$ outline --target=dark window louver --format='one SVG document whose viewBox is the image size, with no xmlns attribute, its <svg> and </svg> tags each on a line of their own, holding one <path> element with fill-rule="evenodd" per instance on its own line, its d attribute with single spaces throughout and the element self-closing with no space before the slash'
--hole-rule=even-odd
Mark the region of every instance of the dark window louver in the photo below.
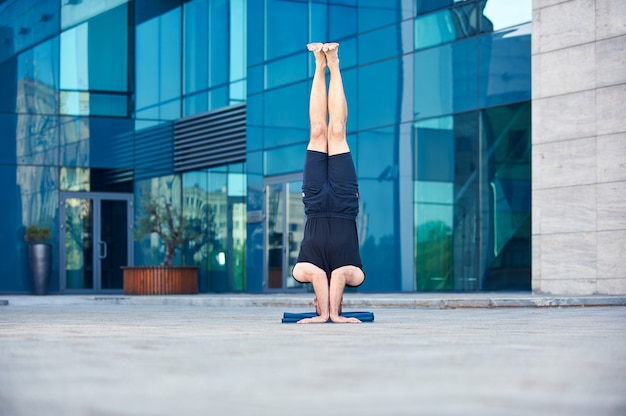
<svg viewBox="0 0 626 416">
<path fill-rule="evenodd" d="M 176 172 L 181 172 L 207 168 L 234 163 L 244 162 L 246 157 L 246 104 L 243 103 L 196 115 L 177 120 L 174 124 L 174 168 Z"/>
</svg>

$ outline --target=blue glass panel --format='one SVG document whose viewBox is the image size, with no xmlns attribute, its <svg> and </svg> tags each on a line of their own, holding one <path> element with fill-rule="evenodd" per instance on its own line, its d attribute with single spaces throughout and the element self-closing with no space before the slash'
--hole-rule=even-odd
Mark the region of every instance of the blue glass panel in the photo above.
<svg viewBox="0 0 626 416">
<path fill-rule="evenodd" d="M 62 2 L 61 7 L 61 28 L 64 29 L 68 27 L 73 26 L 81 22 L 105 12 L 118 6 L 128 2 L 128 0 L 109 0 L 102 2 L 94 2 L 70 1 Z"/>
<path fill-rule="evenodd" d="M 263 124 L 268 129 L 265 135 L 265 148 L 288 143 L 294 143 L 300 141 L 308 141 L 309 122 L 308 117 L 309 93 L 307 83 L 301 83 L 292 85 L 288 87 L 269 91 L 265 95 L 265 103 L 264 120 Z"/>
<path fill-rule="evenodd" d="M 403 71 L 400 59 L 392 59 L 375 64 L 362 67 L 359 70 L 359 91 L 358 98 L 359 98 L 357 114 L 358 120 L 358 129 L 365 129 L 398 123 L 400 118 L 400 109 L 398 108 L 399 98 L 403 90 Z"/>
<path fill-rule="evenodd" d="M 220 108 L 226 106 L 230 104 L 229 95 L 230 85 L 225 85 L 220 87 L 213 89 L 209 91 L 209 110 Z"/>
<path fill-rule="evenodd" d="M 159 106 L 159 118 L 163 120 L 174 120 L 180 118 L 182 109 L 181 108 L 181 100 L 176 98 L 175 100 L 165 103 Z"/>
<path fill-rule="evenodd" d="M 478 34 L 478 24 L 475 11 L 476 5 L 475 3 L 469 5 L 440 11 L 421 16 L 415 19 L 415 49 L 420 49 L 461 39 Z"/>
<path fill-rule="evenodd" d="M 479 105 L 483 107 L 531 99 L 531 43 L 530 24 L 480 37 L 479 62 L 480 71 L 479 88 Z"/>
<path fill-rule="evenodd" d="M 308 42 L 328 42 L 336 39 L 328 38 L 329 14 L 329 5 L 325 4 L 327 2 L 309 2 L 309 31 Z"/>
<path fill-rule="evenodd" d="M 299 54 L 271 62 L 266 65 L 266 88 L 269 89 L 303 80 L 307 77 L 306 71 L 307 67 L 307 61 L 308 53 L 303 52 Z"/>
<path fill-rule="evenodd" d="M 184 87 L 183 92 L 187 94 L 208 89 L 208 61 L 209 55 L 208 39 L 209 39 L 207 22 L 208 18 L 208 5 L 207 0 L 202 0 L 185 3 L 184 8 L 184 33 L 183 35 L 184 49 L 183 53 L 184 57 Z"/>
<path fill-rule="evenodd" d="M 239 81 L 230 83 L 228 88 L 229 98 L 229 105 L 238 103 L 242 103 L 246 101 L 247 95 L 247 80 L 243 80 Z"/>
<path fill-rule="evenodd" d="M 247 60 L 246 56 L 247 48 L 246 40 L 247 26 L 247 4 L 250 3 L 246 0 L 229 0 L 230 7 L 229 14 L 230 18 L 229 33 L 229 50 L 230 56 L 229 69 L 229 78 L 231 82 L 244 79 L 246 78 L 247 66 Z"/>
<path fill-rule="evenodd" d="M 126 91 L 128 84 L 128 6 L 125 4 L 100 15 L 88 21 L 89 29 L 88 43 L 89 55 L 88 63 L 89 79 L 89 86 L 90 90 L 111 91 Z M 114 26 L 115 30 L 111 30 Z"/>
<path fill-rule="evenodd" d="M 26 228 L 29 224 L 27 220 L 23 218 L 23 208 L 20 189 L 18 181 L 18 171 L 22 176 L 24 171 L 15 166 L 5 166 L 0 164 L 0 187 L 4 190 L 0 194 L 0 214 L 4 220 L 0 222 L 0 247 L 6 259 L 12 260 L 0 262 L 0 292 L 30 292 L 30 275 L 28 263 L 28 247 L 23 238 Z"/>
<path fill-rule="evenodd" d="M 129 119 L 105 118 L 89 117 L 89 128 L 90 140 L 89 138 L 90 167 L 117 168 L 133 168 L 133 143 L 134 121 Z"/>
<path fill-rule="evenodd" d="M 55 116 L 32 114 L 18 114 L 17 119 L 16 156 L 18 164 L 51 165 L 58 165 L 59 123 L 59 117 Z"/>
<path fill-rule="evenodd" d="M 397 178 L 397 136 L 395 128 L 388 128 L 366 131 L 358 134 L 358 160 L 357 171 L 360 178 L 375 179 L 381 181 L 389 181 Z"/>
<path fill-rule="evenodd" d="M 17 115 L 12 115 L 0 114 L 0 133 L 0 148 L 4 149 L 0 153 L 0 164 L 17 164 L 16 152 L 17 140 L 16 141 L 17 129 Z"/>
<path fill-rule="evenodd" d="M 22 113 L 57 114 L 58 110 L 58 100 L 59 48 L 58 38 L 54 38 L 19 55 L 17 62 L 17 94 L 19 98 L 16 103 L 15 112 Z"/>
<path fill-rule="evenodd" d="M 60 143 L 59 148 L 60 160 L 60 164 L 64 166 L 72 166 L 89 167 L 89 139 L 90 135 L 89 118 L 85 117 L 59 117 L 60 125 Z"/>
<path fill-rule="evenodd" d="M 181 11 L 179 6 L 163 15 L 138 25 L 136 31 L 136 105 L 138 110 L 180 96 L 181 90 Z M 165 111 L 166 114 L 170 115 L 170 111 Z"/>
<path fill-rule="evenodd" d="M 266 59 L 269 60 L 305 50 L 307 41 L 307 10 L 308 4 L 304 2 L 287 2 L 280 0 L 267 0 L 266 5 L 266 32 L 268 49 L 266 51 Z"/>
<path fill-rule="evenodd" d="M 359 179 L 360 212 L 357 220 L 363 265 L 363 269 L 366 274 L 365 282 L 359 287 L 359 291 L 368 292 L 389 292 L 401 290 L 400 255 L 400 245 L 397 218 L 397 181 L 383 181 L 363 179 Z"/>
<path fill-rule="evenodd" d="M 483 230 L 481 242 L 486 262 L 481 289 L 486 290 L 530 290 L 531 281 L 531 102 L 495 107 L 481 112 L 481 133 L 482 147 L 485 151 L 482 161 L 483 180 L 480 184 L 483 197 L 482 218 Z"/>
<path fill-rule="evenodd" d="M 475 38 L 414 53 L 415 83 L 414 81 L 415 99 L 414 112 L 417 119 L 464 111 L 475 108 L 477 104 L 477 42 Z"/>
<path fill-rule="evenodd" d="M 479 227 L 481 211 L 478 206 L 479 198 L 479 167 L 478 124 L 477 113 L 472 112 L 457 115 L 421 121 L 415 125 L 415 197 L 415 230 L 417 284 L 418 290 L 479 290 L 480 259 L 483 251 L 479 243 Z"/>
<path fill-rule="evenodd" d="M 1 63 L 0 64 L 0 91 L 3 91 L 0 95 L 0 112 L 7 113 L 13 113 L 16 111 L 17 97 L 17 89 L 18 85 L 17 80 L 17 57 L 14 57 Z"/>
<path fill-rule="evenodd" d="M 210 1 L 210 12 L 208 24 L 209 28 L 209 46 L 208 50 L 210 67 L 209 72 L 210 86 L 216 86 L 222 84 L 228 83 L 230 78 L 229 70 L 230 64 L 230 42 L 223 41 L 230 38 L 230 34 L 229 29 L 230 25 L 229 14 L 229 1 L 222 0 L 220 1 Z"/>
<path fill-rule="evenodd" d="M 482 6 L 482 12 L 480 16 L 481 24 L 481 29 L 483 32 L 496 31 L 509 27 L 515 26 L 524 23 L 531 22 L 532 18 L 532 0 L 488 0 L 485 2 L 480 1 L 478 5 Z"/>
<path fill-rule="evenodd" d="M 304 158 L 306 151 L 306 144 L 297 144 L 299 145 L 287 146 L 273 149 L 264 152 L 264 160 L 265 170 L 264 174 L 267 176 L 277 175 L 302 171 L 304 163 Z"/>
<path fill-rule="evenodd" d="M 181 12 L 179 7 L 158 18 L 160 22 L 160 31 L 159 46 L 160 57 L 159 61 L 160 85 L 160 101 L 163 101 L 181 96 Z M 143 73 L 138 72 L 139 76 L 143 76 Z M 154 38 L 151 43 L 154 44 Z"/>
<path fill-rule="evenodd" d="M 329 40 L 332 41 L 338 40 L 349 36 L 353 36 L 357 34 L 357 1 L 355 0 L 343 2 L 345 4 L 340 4 L 337 2 L 332 2 L 328 7 L 328 22 Z"/>
<path fill-rule="evenodd" d="M 247 153 L 246 162 L 248 177 L 248 183 L 250 188 L 250 178 L 254 175 L 262 175 L 264 170 L 263 165 L 264 167 L 264 153 L 261 151 L 256 151 Z"/>
<path fill-rule="evenodd" d="M 422 14 L 427 13 L 431 11 L 444 8 L 452 5 L 456 2 L 461 1 L 466 1 L 464 0 L 416 0 L 416 14 Z"/>
<path fill-rule="evenodd" d="M 59 1 L 36 1 L 36 4 L 29 4 L 23 1 L 2 2 L 2 9 L 0 13 L 0 54 L 0 61 L 1 61 L 34 45 L 56 34 L 59 27 Z"/>
<path fill-rule="evenodd" d="M 126 95 L 114 94 L 101 94 L 91 93 L 89 97 L 89 115 L 101 115 L 123 117 L 128 117 L 128 107 L 127 109 L 128 98 Z"/>
<path fill-rule="evenodd" d="M 264 42 L 265 38 L 264 27 L 265 21 L 261 18 L 252 18 L 252 16 L 264 16 L 264 2 L 260 1 L 247 1 L 247 13 L 248 17 L 247 22 L 247 59 L 249 67 L 262 63 L 264 60 L 265 43 Z"/>
<path fill-rule="evenodd" d="M 183 112 L 184 116 L 187 116 L 204 112 L 208 111 L 208 92 L 199 93 L 185 96 L 183 106 L 184 104 L 184 108 Z"/>
<path fill-rule="evenodd" d="M 363 32 L 393 23 L 398 22 L 402 20 L 402 3 L 409 3 L 407 2 L 402 2 L 383 0 L 358 0 L 358 28 L 359 32 Z"/>
<path fill-rule="evenodd" d="M 401 50 L 399 30 L 400 26 L 394 25 L 370 32 L 361 35 L 358 40 L 359 50 L 359 64 L 361 65 L 372 62 L 399 55 Z"/>
<path fill-rule="evenodd" d="M 264 87 L 264 73 L 265 65 L 256 65 L 258 66 L 248 67 L 247 78 L 248 88 L 247 92 L 249 95 L 258 93 L 263 91 Z"/>
</svg>

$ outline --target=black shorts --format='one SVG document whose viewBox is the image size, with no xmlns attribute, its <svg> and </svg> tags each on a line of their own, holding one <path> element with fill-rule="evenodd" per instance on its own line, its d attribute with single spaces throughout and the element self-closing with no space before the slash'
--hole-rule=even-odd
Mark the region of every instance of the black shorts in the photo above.
<svg viewBox="0 0 626 416">
<path fill-rule="evenodd" d="M 304 262 L 313 264 L 326 272 L 328 280 L 330 279 L 332 271 L 347 265 L 352 265 L 362 269 L 356 225 L 356 221 L 342 218 L 322 217 L 307 219 L 304 232 L 304 236 L 297 259 L 297 263 Z"/>
<path fill-rule="evenodd" d="M 362 268 L 356 224 L 356 217 L 358 213 L 358 189 L 357 178 L 351 154 L 347 153 L 329 156 L 326 153 L 308 150 L 306 155 L 303 179 L 303 200 L 307 217 L 303 238 L 297 262 L 310 262 L 325 271 L 329 279 L 332 271 L 342 266 L 351 265 Z"/>
</svg>

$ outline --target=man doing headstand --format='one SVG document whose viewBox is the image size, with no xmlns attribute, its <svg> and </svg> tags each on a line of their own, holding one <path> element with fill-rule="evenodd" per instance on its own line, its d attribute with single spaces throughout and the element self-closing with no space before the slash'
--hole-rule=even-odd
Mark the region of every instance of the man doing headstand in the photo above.
<svg viewBox="0 0 626 416">
<path fill-rule="evenodd" d="M 308 144 L 303 175 L 303 200 L 307 219 L 299 256 L 292 272 L 295 279 L 302 283 L 312 283 L 315 292 L 317 316 L 301 320 L 297 323 L 321 323 L 330 320 L 334 322 L 361 322 L 356 318 L 341 317 L 341 307 L 343 292 L 346 286 L 356 287 L 362 284 L 365 278 L 360 257 L 356 221 L 358 210 L 358 188 L 356 172 L 346 137 L 347 106 L 339 64 L 337 43 L 311 43 L 306 46 L 315 55 L 316 65 L 310 97 L 310 139 Z M 331 74 L 327 94 L 326 87 L 326 66 Z"/>
</svg>

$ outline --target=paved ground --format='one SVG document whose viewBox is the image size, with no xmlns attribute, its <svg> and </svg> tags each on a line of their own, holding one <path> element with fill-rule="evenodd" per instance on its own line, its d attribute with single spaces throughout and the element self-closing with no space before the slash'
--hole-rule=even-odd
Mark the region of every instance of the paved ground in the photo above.
<svg viewBox="0 0 626 416">
<path fill-rule="evenodd" d="M 447 309 L 432 307 L 367 306 L 376 316 L 376 322 L 352 325 L 323 324 L 315 325 L 280 324 L 283 311 L 306 311 L 296 299 L 289 307 L 277 302 L 265 302 L 265 306 L 212 305 L 219 302 L 219 296 L 212 301 L 182 302 L 183 298 L 121 297 L 0 297 L 10 304 L 0 307 L 0 415 L 291 415 L 626 415 L 626 307 L 473 308 Z"/>
</svg>

